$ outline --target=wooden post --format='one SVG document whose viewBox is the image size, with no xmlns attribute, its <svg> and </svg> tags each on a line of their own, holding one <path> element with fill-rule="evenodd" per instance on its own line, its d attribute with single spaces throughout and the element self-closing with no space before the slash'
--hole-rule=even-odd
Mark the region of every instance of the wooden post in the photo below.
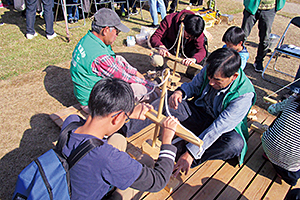
<svg viewBox="0 0 300 200">
<path fill-rule="evenodd" d="M 160 102 L 158 110 L 157 118 L 160 119 L 162 115 L 163 106 L 164 106 L 165 95 L 167 91 L 167 88 L 168 80 L 166 80 L 163 85 L 162 87 L 162 91 L 160 99 Z M 155 147 L 160 127 L 157 123 L 156 125 L 153 138 L 152 143 L 152 147 Z M 167 67 L 165 70 L 164 77 L 168 77 L 167 76 L 169 72 L 169 70 Z"/>
<path fill-rule="evenodd" d="M 182 36 L 183 32 L 182 34 L 184 26 L 183 22 L 181 22 L 179 33 L 178 43 L 177 47 L 176 54 L 175 58 L 179 58 L 178 57 L 180 49 L 181 40 Z M 177 61 L 174 62 L 173 72 L 173 76 L 175 76 L 176 70 Z"/>
</svg>

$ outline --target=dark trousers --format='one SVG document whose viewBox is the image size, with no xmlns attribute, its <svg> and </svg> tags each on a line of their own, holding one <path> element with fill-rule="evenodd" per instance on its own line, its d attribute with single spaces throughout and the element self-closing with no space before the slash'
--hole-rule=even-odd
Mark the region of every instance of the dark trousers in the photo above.
<svg viewBox="0 0 300 200">
<path fill-rule="evenodd" d="M 297 182 L 300 177 L 300 170 L 296 171 L 297 172 L 292 172 L 282 168 L 272 163 L 273 166 L 276 171 L 281 177 L 285 182 L 292 186 L 294 186 L 298 183 Z"/>
<path fill-rule="evenodd" d="M 242 137 L 234 130 L 224 133 L 207 149 L 205 151 L 201 158 L 193 161 L 192 167 L 198 166 L 200 164 L 208 160 L 218 160 L 216 159 L 224 160 L 228 160 L 233 158 L 239 156 L 243 148 L 244 144 Z M 175 116 L 180 120 L 182 125 L 186 127 L 191 131 L 197 136 L 198 136 L 207 128 L 212 124 L 215 119 L 213 118 L 204 111 L 204 109 L 197 107 L 192 101 L 183 102 L 177 110 L 170 109 L 171 114 Z M 178 146 L 178 150 L 176 158 L 179 158 L 180 155 L 186 152 L 186 142 L 182 142 L 178 145 L 184 145 L 182 146 Z"/>
<path fill-rule="evenodd" d="M 171 4 L 170 5 L 170 10 L 173 10 L 173 12 L 176 8 L 177 4 L 177 0 L 172 0 Z M 165 6 L 166 6 L 166 10 L 167 10 L 169 2 L 169 0 L 164 0 Z"/>
<path fill-rule="evenodd" d="M 34 27 L 36 15 L 36 11 L 38 0 L 26 0 L 26 26 L 27 28 L 26 33 L 30 34 L 34 34 L 35 32 Z M 54 1 L 52 0 L 42 0 L 43 5 L 44 9 L 44 17 L 46 25 L 46 34 L 48 35 L 52 35 L 54 34 L 53 25 L 53 18 L 54 20 L 53 14 L 52 7 L 53 9 Z"/>
<path fill-rule="evenodd" d="M 224 133 L 207 149 L 206 149 L 200 160 L 194 160 L 192 167 L 196 166 L 207 160 L 212 160 L 216 159 L 227 160 L 239 156 L 242 150 L 244 143 L 242 137 L 234 130 L 233 130 L 226 133 Z M 170 114 L 178 119 L 181 123 L 184 126 L 198 136 L 208 127 L 213 123 L 214 119 L 207 114 L 204 110 L 200 108 L 195 106 L 193 102 L 189 101 L 182 101 L 176 110 L 170 108 Z M 127 136 L 130 136 L 135 133 L 139 132 L 139 131 L 152 123 L 152 121 L 148 119 L 144 121 L 140 120 L 132 120 L 128 123 L 126 125 Z M 185 146 L 186 142 L 184 141 L 176 145 L 178 148 L 177 155 L 177 159 L 183 153 L 187 150 Z M 152 104 L 155 110 L 159 109 L 158 108 L 160 99 L 156 99 Z M 166 115 L 166 111 L 164 109 L 162 113 Z"/>
<path fill-rule="evenodd" d="M 259 10 L 253 15 L 244 9 L 243 14 L 243 18 L 242 27 L 241 27 L 245 33 L 246 37 L 248 37 L 249 36 L 252 29 L 256 22 L 258 21 L 259 37 L 259 42 L 256 59 L 255 62 L 262 62 L 267 52 L 269 44 L 269 36 L 271 32 L 272 25 L 276 14 L 275 8 L 268 10 Z"/>
</svg>

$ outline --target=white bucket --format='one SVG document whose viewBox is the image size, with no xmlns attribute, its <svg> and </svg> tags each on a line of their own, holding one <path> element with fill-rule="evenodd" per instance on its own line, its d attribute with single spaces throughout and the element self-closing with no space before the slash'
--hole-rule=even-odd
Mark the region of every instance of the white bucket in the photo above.
<svg viewBox="0 0 300 200">
<path fill-rule="evenodd" d="M 269 49 L 272 51 L 274 51 L 274 49 L 277 45 L 278 41 L 279 41 L 280 37 L 279 35 L 273 34 L 271 33 L 269 37 L 270 42 L 269 45 Z"/>
</svg>

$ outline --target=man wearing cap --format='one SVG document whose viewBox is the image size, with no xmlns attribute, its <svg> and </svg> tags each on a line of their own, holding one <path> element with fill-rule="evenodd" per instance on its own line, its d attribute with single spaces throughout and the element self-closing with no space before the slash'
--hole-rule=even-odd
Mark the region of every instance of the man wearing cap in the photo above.
<svg viewBox="0 0 300 200">
<path fill-rule="evenodd" d="M 112 49 L 111 46 L 120 32 L 129 32 L 129 28 L 122 24 L 118 15 L 110 9 L 106 8 L 102 8 L 94 15 L 94 19 L 91 26 L 91 30 L 80 40 L 73 51 L 70 71 L 74 87 L 74 92 L 75 96 L 81 105 L 84 111 L 88 112 L 87 106 L 90 93 L 95 83 L 105 77 L 118 78 L 130 83 L 136 99 L 141 99 L 143 95 L 152 90 L 154 86 L 153 83 L 146 81 L 142 74 L 138 72 L 136 68 L 132 67 L 122 56 L 117 56 Z M 150 101 L 156 97 L 156 93 L 146 97 L 142 100 L 146 100 Z"/>
</svg>

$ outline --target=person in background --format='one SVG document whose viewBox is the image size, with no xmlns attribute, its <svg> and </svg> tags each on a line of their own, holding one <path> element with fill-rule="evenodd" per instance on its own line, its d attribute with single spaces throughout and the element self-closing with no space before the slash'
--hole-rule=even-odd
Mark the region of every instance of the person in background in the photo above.
<svg viewBox="0 0 300 200">
<path fill-rule="evenodd" d="M 201 16 L 196 15 L 191 11 L 187 10 L 183 10 L 183 11 L 170 14 L 161 22 L 158 28 L 155 32 L 150 39 L 150 43 L 153 48 L 157 48 L 159 50 L 159 54 L 164 57 L 171 54 L 176 55 L 177 46 L 181 23 L 183 22 L 184 28 L 182 43 L 180 46 L 180 54 L 183 58 L 182 64 L 188 66 L 193 63 L 200 63 L 205 57 L 207 53 L 205 45 L 205 41 L 206 39 L 203 33 L 205 25 L 204 21 Z M 188 77 L 193 77 L 197 69 L 189 67 L 186 73 Z"/>
<path fill-rule="evenodd" d="M 249 58 L 249 54 L 245 46 L 244 45 L 245 38 L 245 34 L 243 30 L 240 28 L 236 26 L 231 26 L 233 27 L 228 28 L 226 32 L 224 34 L 222 40 L 225 44 L 223 47 L 224 48 L 230 48 L 237 51 L 239 54 L 241 58 L 241 67 L 243 71 L 246 66 L 247 61 Z"/>
<path fill-rule="evenodd" d="M 40 1 L 36 0 L 26 0 L 26 38 L 28 39 L 32 39 L 37 36 L 37 34 L 34 29 L 35 19 L 36 17 L 37 3 Z M 44 0 L 42 1 L 44 10 L 43 16 L 46 24 L 46 38 L 50 40 L 56 37 L 58 35 L 54 32 L 53 25 L 53 19 L 54 21 L 53 13 L 52 9 L 54 5 L 54 1 L 52 0 Z"/>
<path fill-rule="evenodd" d="M 76 5 L 72 5 L 74 6 L 67 6 L 68 23 L 72 24 L 73 23 L 77 23 L 79 19 L 79 13 L 78 6 Z M 67 4 L 77 4 L 78 2 L 78 0 L 67 0 Z"/>
<path fill-rule="evenodd" d="M 159 27 L 158 17 L 158 13 L 157 8 L 158 6 L 160 11 L 162 21 L 166 16 L 166 8 L 163 0 L 149 0 L 150 12 L 153 22 L 150 26 L 150 27 L 157 28 Z"/>
<path fill-rule="evenodd" d="M 300 94 L 295 94 L 281 102 L 272 105 L 268 108 L 268 112 L 274 115 L 279 114 L 273 123 L 263 134 L 261 139 L 263 148 L 265 152 L 264 157 L 269 160 L 272 164 L 278 175 L 287 183 L 292 186 L 295 186 L 300 177 L 300 113 Z M 298 195 L 299 198 L 299 192 Z"/>
<path fill-rule="evenodd" d="M 136 3 L 134 3 L 134 0 L 129 0 L 129 7 L 132 7 L 132 9 L 129 14 L 131 15 L 135 15 L 138 14 L 138 10 L 136 8 Z M 122 3 L 121 6 L 121 16 L 124 17 L 126 16 L 125 9 L 126 8 L 124 8 L 126 4 Z M 118 1 L 116 0 L 115 2 L 117 3 Z"/>
<path fill-rule="evenodd" d="M 264 67 L 263 66 L 263 60 L 267 53 L 269 45 L 269 36 L 271 32 L 272 25 L 277 11 L 283 8 L 286 0 L 244 0 L 244 7 L 243 15 L 242 28 L 245 33 L 246 37 L 248 37 L 254 25 L 258 20 L 259 38 L 259 43 L 257 53 L 255 60 L 254 67 L 256 72 L 263 72 Z"/>
</svg>

